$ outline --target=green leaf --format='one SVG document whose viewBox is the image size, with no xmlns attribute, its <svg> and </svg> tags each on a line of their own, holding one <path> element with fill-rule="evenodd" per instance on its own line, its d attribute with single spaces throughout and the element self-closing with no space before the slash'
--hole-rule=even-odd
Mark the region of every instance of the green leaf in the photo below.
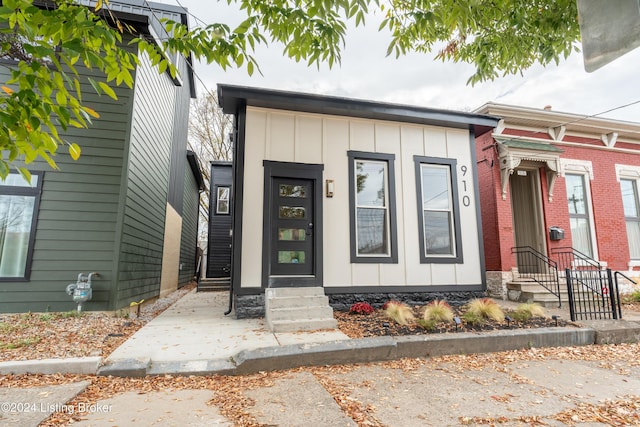
<svg viewBox="0 0 640 427">
<path fill-rule="evenodd" d="M 110 97 L 115 100 L 117 100 L 118 99 L 116 95 L 114 90 L 107 84 L 103 82 L 98 82 L 99 87 L 103 90 L 102 91 Z"/>
<path fill-rule="evenodd" d="M 18 170 L 21 175 L 26 182 L 30 184 L 31 184 L 32 178 L 31 174 L 29 170 L 23 167 L 19 167 Z"/>
</svg>

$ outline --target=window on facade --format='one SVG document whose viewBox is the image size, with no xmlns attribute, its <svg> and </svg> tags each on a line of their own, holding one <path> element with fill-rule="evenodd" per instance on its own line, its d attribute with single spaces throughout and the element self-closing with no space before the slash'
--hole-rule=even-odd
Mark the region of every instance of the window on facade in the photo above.
<svg viewBox="0 0 640 427">
<path fill-rule="evenodd" d="M 219 186 L 217 189 L 216 208 L 216 214 L 230 214 L 230 187 Z"/>
<path fill-rule="evenodd" d="M 636 260 L 640 260 L 640 200 L 638 194 L 638 180 L 620 179 L 623 203 L 630 254 L 630 258 Z"/>
<path fill-rule="evenodd" d="M 590 208 L 587 195 L 587 189 L 585 181 L 585 175 L 579 174 L 565 174 L 567 197 L 573 248 L 592 258 L 594 257 L 590 218 Z"/>
<path fill-rule="evenodd" d="M 461 262 L 460 245 L 459 216 L 454 175 L 456 162 L 452 159 L 432 158 L 419 156 L 415 156 L 418 199 L 418 205 L 421 262 L 425 263 L 436 262 Z"/>
<path fill-rule="evenodd" d="M 394 156 L 385 154 L 349 152 L 350 162 L 350 192 L 351 214 L 351 244 L 352 262 L 397 262 L 396 240 L 395 199 L 393 177 L 394 170 L 393 165 Z"/>
<path fill-rule="evenodd" d="M 37 174 L 32 175 L 31 183 L 27 183 L 18 173 L 10 173 L 4 182 L 0 180 L 0 278 L 5 280 L 28 279 L 30 266 L 30 259 L 32 254 L 36 219 L 41 185 L 41 175 Z"/>
</svg>

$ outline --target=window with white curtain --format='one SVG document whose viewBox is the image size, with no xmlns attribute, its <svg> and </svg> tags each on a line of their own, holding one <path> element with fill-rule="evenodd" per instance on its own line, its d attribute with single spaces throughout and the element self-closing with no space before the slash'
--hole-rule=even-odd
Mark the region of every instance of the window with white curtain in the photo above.
<svg viewBox="0 0 640 427">
<path fill-rule="evenodd" d="M 591 208 L 589 201 L 587 183 L 583 174 L 565 174 L 568 206 L 573 248 L 586 255 L 592 258 L 596 258 L 594 253 L 591 226 L 591 216 L 590 212 Z"/>
<path fill-rule="evenodd" d="M 620 179 L 624 211 L 630 254 L 630 258 L 633 260 L 640 260 L 640 202 L 638 194 L 638 181 L 629 179 Z"/>
<path fill-rule="evenodd" d="M 29 276 L 30 263 L 33 247 L 35 225 L 42 178 L 42 174 L 32 174 L 30 184 L 20 174 L 10 173 L 4 182 L 0 180 L 0 280 L 27 280 Z"/>
</svg>

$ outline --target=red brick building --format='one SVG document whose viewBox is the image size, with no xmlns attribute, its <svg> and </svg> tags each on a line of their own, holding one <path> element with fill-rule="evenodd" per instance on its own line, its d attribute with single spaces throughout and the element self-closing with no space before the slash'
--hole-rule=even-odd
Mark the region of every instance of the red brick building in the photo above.
<svg viewBox="0 0 640 427">
<path fill-rule="evenodd" d="M 512 248 L 528 247 L 554 260 L 561 248 L 570 247 L 612 269 L 636 276 L 640 275 L 640 123 L 635 123 L 557 112 L 549 108 L 539 109 L 487 103 L 475 112 L 502 118 L 498 127 L 476 139 L 476 146 L 488 291 L 492 296 L 507 297 L 507 282 L 518 276 L 518 260 Z"/>
</svg>

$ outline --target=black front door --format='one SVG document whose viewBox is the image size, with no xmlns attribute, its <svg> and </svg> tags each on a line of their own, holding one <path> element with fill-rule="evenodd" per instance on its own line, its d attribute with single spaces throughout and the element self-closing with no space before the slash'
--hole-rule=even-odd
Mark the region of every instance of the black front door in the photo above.
<svg viewBox="0 0 640 427">
<path fill-rule="evenodd" d="M 271 229 L 271 275 L 296 275 L 303 276 L 313 275 L 314 271 L 314 181 L 309 179 L 274 178 L 272 180 L 272 194 L 274 198 L 271 216 L 272 220 Z"/>
<path fill-rule="evenodd" d="M 322 175 L 323 165 L 264 161 L 265 173 L 265 204 L 263 228 L 263 287 L 273 287 L 322 286 Z"/>
</svg>

